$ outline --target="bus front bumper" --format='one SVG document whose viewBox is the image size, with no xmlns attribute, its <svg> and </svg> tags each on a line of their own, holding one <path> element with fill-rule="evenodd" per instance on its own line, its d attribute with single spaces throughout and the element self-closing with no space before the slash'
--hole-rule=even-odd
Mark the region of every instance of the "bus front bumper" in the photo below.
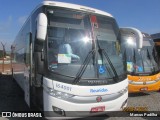
<svg viewBox="0 0 160 120">
<path fill-rule="evenodd" d="M 59 99 L 50 95 L 46 92 L 44 90 L 43 94 L 44 98 L 44 107 L 45 117 L 61 117 L 59 116 L 68 117 L 79 117 L 92 116 L 97 115 L 104 114 L 111 111 L 122 111 L 123 107 L 126 107 L 127 103 L 128 96 L 128 92 L 124 93 L 123 95 L 118 98 L 114 100 L 104 102 L 88 103 L 75 103 L 66 101 L 62 99 Z M 99 108 L 100 107 L 106 108 L 102 111 L 104 112 L 97 112 L 91 111 L 95 108 Z"/>
<path fill-rule="evenodd" d="M 143 83 L 139 83 L 139 85 L 137 81 L 137 84 L 129 83 L 128 89 L 129 91 L 129 93 L 143 92 L 148 91 L 156 91 L 160 90 L 160 81 L 156 82 L 148 84 L 146 83 L 148 82 Z"/>
</svg>

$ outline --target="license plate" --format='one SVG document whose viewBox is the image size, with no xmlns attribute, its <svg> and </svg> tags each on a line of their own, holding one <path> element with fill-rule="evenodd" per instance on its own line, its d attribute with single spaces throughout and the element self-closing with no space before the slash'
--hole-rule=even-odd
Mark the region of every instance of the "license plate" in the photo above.
<svg viewBox="0 0 160 120">
<path fill-rule="evenodd" d="M 97 106 L 99 107 L 95 107 L 91 108 L 91 112 L 93 113 L 97 112 L 101 112 L 105 111 L 105 106 Z"/>
<path fill-rule="evenodd" d="M 140 88 L 140 91 L 147 91 L 149 89 L 146 87 L 142 87 L 144 88 Z"/>
</svg>

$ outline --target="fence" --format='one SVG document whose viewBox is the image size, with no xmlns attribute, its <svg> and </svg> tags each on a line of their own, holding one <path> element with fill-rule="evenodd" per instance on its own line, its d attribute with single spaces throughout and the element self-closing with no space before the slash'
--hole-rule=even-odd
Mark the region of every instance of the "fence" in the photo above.
<svg viewBox="0 0 160 120">
<path fill-rule="evenodd" d="M 9 57 L 9 59 L 4 58 L 4 59 L 3 61 L 3 57 L 1 60 L 0 58 L 0 73 L 5 74 L 10 74 L 12 70 L 12 61 Z"/>
</svg>

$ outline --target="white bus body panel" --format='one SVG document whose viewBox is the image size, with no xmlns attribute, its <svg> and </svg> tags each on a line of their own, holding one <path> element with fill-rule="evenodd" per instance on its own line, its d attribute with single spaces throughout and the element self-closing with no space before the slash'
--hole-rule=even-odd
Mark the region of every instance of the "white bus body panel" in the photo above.
<svg viewBox="0 0 160 120">
<path fill-rule="evenodd" d="M 127 100 L 128 96 L 128 90 L 121 96 L 116 99 L 108 101 L 99 102 L 91 103 L 76 103 L 70 102 L 60 99 L 54 97 L 50 95 L 44 90 L 43 91 L 44 107 L 44 111 L 53 111 L 53 106 L 60 108 L 65 111 L 75 111 L 75 113 L 73 114 L 76 116 L 81 116 L 81 112 L 80 113 L 76 112 L 76 111 L 89 111 L 85 113 L 87 114 L 82 116 L 88 116 L 92 115 L 90 114 L 91 108 L 99 106 L 105 106 L 105 111 L 117 111 L 122 110 L 122 104 Z M 53 80 L 47 79 L 49 78 L 43 78 L 44 82 L 43 82 L 45 87 L 53 88 L 59 91 L 60 91 L 78 96 L 86 97 L 87 100 L 87 97 L 96 96 L 102 96 L 108 94 L 108 95 L 111 94 L 117 93 L 122 90 L 128 86 L 128 80 L 126 79 L 121 82 L 114 84 L 110 85 L 92 86 L 82 86 L 74 85 L 63 83 L 58 82 Z M 58 88 L 57 89 L 56 84 L 60 84 L 66 86 L 71 87 L 71 91 L 65 91 L 64 89 Z M 99 88 L 103 88 L 108 90 L 105 92 L 90 92 L 90 89 L 101 89 Z"/>
<path fill-rule="evenodd" d="M 44 111 L 53 111 L 52 105 L 53 106 L 55 106 L 62 109 L 66 111 L 90 111 L 92 107 L 101 106 L 105 106 L 107 112 L 108 111 L 117 111 L 121 110 L 121 106 L 123 103 L 128 97 L 128 93 L 127 91 L 124 95 L 117 99 L 113 101 L 103 102 L 92 103 L 88 104 L 90 103 L 84 104 L 80 104 L 68 102 L 61 99 L 56 98 L 49 95 L 44 91 Z"/>
<path fill-rule="evenodd" d="M 67 93 L 74 95 L 83 96 L 88 96 L 99 95 L 112 94 L 118 92 L 122 90 L 126 87 L 128 86 L 128 82 L 127 79 L 115 84 L 108 85 L 92 86 L 81 86 L 69 84 L 56 81 L 46 78 L 44 78 L 43 81 L 44 86 L 51 88 L 54 88 L 55 90 Z M 99 91 L 97 90 L 99 89 L 104 89 L 107 91 L 105 92 L 90 92 L 93 90 Z M 69 90 L 63 89 L 65 88 L 69 88 L 67 87 L 71 88 Z M 56 86 L 59 85 L 60 85 L 60 87 Z"/>
<path fill-rule="evenodd" d="M 100 14 L 111 17 L 114 17 L 112 15 L 104 11 L 103 11 L 89 7 L 75 4 L 67 3 L 63 2 L 59 2 L 55 1 L 57 2 L 53 1 L 45 1 L 41 3 L 38 7 L 43 5 L 54 6 L 65 8 L 73 9 L 77 10 L 90 12 Z"/>
<path fill-rule="evenodd" d="M 20 87 L 24 92 L 24 71 L 22 72 L 14 72 L 14 76 L 13 76 Z"/>
</svg>

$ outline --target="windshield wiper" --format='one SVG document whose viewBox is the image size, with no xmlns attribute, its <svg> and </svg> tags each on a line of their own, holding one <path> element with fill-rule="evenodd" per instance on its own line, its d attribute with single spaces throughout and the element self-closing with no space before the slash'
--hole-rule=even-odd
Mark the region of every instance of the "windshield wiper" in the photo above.
<svg viewBox="0 0 160 120">
<path fill-rule="evenodd" d="M 155 72 L 155 69 L 154 64 L 151 59 L 151 56 L 147 48 L 147 56 L 150 61 L 151 65 L 150 63 L 151 67 L 151 71 L 154 72 Z M 152 68 L 153 66 L 153 70 Z M 148 63 L 148 65 L 149 65 L 149 64 Z"/>
<path fill-rule="evenodd" d="M 73 82 L 73 84 L 74 84 L 78 83 L 81 78 L 89 63 L 92 57 L 95 53 L 96 50 L 94 49 L 90 51 L 87 56 L 85 60 L 81 66 L 78 73 L 77 73 L 76 77 Z"/>
<path fill-rule="evenodd" d="M 108 62 L 110 65 L 112 69 L 115 76 L 116 77 L 114 77 L 116 81 L 119 79 L 118 75 L 110 59 L 108 55 L 104 49 L 102 49 L 103 52 L 108 61 Z"/>
<path fill-rule="evenodd" d="M 135 48 L 133 48 L 133 65 L 134 65 L 133 69 L 133 73 L 135 73 L 136 72 L 135 68 L 136 62 L 136 57 Z"/>
<path fill-rule="evenodd" d="M 98 51 L 100 55 L 102 60 L 102 65 L 103 63 L 103 55 L 104 54 L 112 70 L 115 76 L 114 79 L 115 77 L 114 81 L 115 79 L 116 83 L 119 78 L 117 73 L 108 55 L 105 50 L 101 48 L 98 40 L 98 38 L 96 35 L 96 41 L 98 45 Z M 107 66 L 106 65 L 106 67 L 107 67 Z M 102 54 L 102 53 L 103 53 L 103 54 Z"/>
<path fill-rule="evenodd" d="M 126 49 L 125 47 L 124 54 L 121 56 L 125 56 L 123 58 L 123 63 L 125 67 L 124 68 L 125 71 L 127 71 L 127 57 L 126 53 Z"/>
<path fill-rule="evenodd" d="M 144 63 L 142 56 L 141 49 L 139 52 L 142 62 L 143 72 L 145 72 Z"/>
</svg>

